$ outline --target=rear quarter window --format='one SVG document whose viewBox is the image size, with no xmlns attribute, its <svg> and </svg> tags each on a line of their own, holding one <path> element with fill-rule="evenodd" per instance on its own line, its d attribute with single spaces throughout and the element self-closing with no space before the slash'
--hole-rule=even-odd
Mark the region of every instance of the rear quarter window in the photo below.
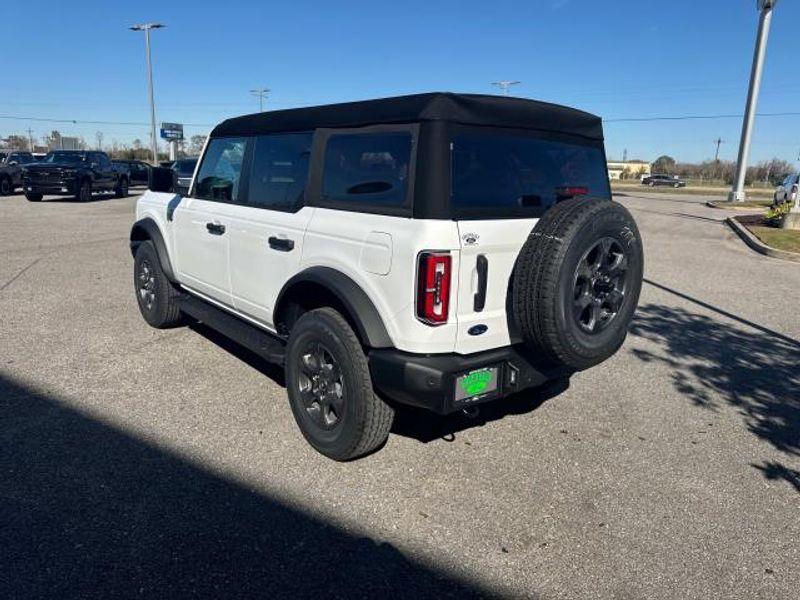
<svg viewBox="0 0 800 600">
<path fill-rule="evenodd" d="M 334 134 L 328 139 L 325 151 L 322 190 L 323 200 L 329 203 L 341 203 L 345 205 L 400 206 L 404 204 L 407 196 L 412 144 L 412 135 L 406 132 L 386 132 L 388 133 Z"/>
<path fill-rule="evenodd" d="M 504 134 L 469 134 L 453 135 L 452 145 L 451 204 L 456 216 L 479 216 L 487 218 L 528 217 L 538 216 L 555 203 L 578 194 L 610 199 L 610 190 L 604 152 L 602 147 Z"/>
</svg>

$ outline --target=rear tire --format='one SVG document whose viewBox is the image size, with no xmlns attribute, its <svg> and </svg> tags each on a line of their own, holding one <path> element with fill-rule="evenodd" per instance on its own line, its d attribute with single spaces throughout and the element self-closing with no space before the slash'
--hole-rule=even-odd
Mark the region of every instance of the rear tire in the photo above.
<svg viewBox="0 0 800 600">
<path fill-rule="evenodd" d="M 14 192 L 14 187 L 10 178 L 5 176 L 0 178 L 0 196 L 10 195 Z"/>
<path fill-rule="evenodd" d="M 635 223 L 629 212 L 615 201 L 576 198 L 559 203 L 547 211 L 537 224 L 520 252 L 514 272 L 512 293 L 513 315 L 521 335 L 534 354 L 552 364 L 578 370 L 590 368 L 612 356 L 624 342 L 627 330 L 636 308 L 641 288 L 644 262 L 641 240 Z"/>
<path fill-rule="evenodd" d="M 27 200 L 31 202 L 39 202 L 43 199 L 43 195 L 38 193 L 27 193 L 25 194 L 26 200 Z"/>
<path fill-rule="evenodd" d="M 134 262 L 134 284 L 138 306 L 143 317 L 148 324 L 156 328 L 169 328 L 181 324 L 182 316 L 179 309 L 179 302 L 180 294 L 173 286 L 164 273 L 152 241 L 148 240 L 140 243 L 136 250 Z"/>
<path fill-rule="evenodd" d="M 359 457 L 371 452 L 386 443 L 393 420 L 394 410 L 374 393 L 366 357 L 359 340 L 346 320 L 335 309 L 325 307 L 311 311 L 303 315 L 292 328 L 285 359 L 286 383 L 290 405 L 296 421 L 304 437 L 317 451 L 334 460 L 343 461 Z"/>
<path fill-rule="evenodd" d="M 128 182 L 126 178 L 121 178 L 115 190 L 115 196 L 118 198 L 124 198 L 128 196 Z"/>
</svg>

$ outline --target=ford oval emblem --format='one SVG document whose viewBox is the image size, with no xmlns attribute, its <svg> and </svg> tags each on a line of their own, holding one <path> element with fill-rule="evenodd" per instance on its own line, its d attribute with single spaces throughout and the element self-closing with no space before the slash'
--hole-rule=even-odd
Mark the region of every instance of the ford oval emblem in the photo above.
<svg viewBox="0 0 800 600">
<path fill-rule="evenodd" d="M 468 330 L 468 334 L 472 336 L 476 336 L 480 335 L 484 333 L 488 330 L 488 326 L 484 324 L 479 324 L 472 327 Z"/>
<path fill-rule="evenodd" d="M 477 245 L 479 241 L 480 236 L 476 233 L 466 233 L 461 237 L 465 245 Z"/>
</svg>

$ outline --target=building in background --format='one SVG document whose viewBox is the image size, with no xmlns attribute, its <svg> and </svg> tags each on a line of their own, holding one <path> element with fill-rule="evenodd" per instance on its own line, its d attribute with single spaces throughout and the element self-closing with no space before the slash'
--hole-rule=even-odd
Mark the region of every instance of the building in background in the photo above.
<svg viewBox="0 0 800 600">
<path fill-rule="evenodd" d="M 629 179 L 641 181 L 642 178 L 651 175 L 651 163 L 639 160 L 632 160 L 628 161 L 607 161 L 608 176 L 610 180 L 622 180 Z"/>
</svg>

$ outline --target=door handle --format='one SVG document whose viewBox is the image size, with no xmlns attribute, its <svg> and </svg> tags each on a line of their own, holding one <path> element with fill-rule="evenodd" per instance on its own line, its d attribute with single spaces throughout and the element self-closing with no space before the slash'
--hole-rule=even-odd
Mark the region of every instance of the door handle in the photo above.
<svg viewBox="0 0 800 600">
<path fill-rule="evenodd" d="M 226 230 L 226 225 L 216 222 L 210 222 L 206 223 L 206 227 L 209 233 L 213 235 L 223 235 Z"/>
<path fill-rule="evenodd" d="M 294 241 L 290 239 L 286 238 L 281 238 L 272 236 L 268 238 L 269 247 L 273 249 L 279 251 L 288 252 L 293 250 L 294 246 Z"/>
<path fill-rule="evenodd" d="M 477 291 L 474 295 L 474 312 L 482 312 L 485 306 L 487 289 L 488 261 L 485 255 L 482 254 L 477 256 L 476 266 L 478 281 Z"/>
</svg>

